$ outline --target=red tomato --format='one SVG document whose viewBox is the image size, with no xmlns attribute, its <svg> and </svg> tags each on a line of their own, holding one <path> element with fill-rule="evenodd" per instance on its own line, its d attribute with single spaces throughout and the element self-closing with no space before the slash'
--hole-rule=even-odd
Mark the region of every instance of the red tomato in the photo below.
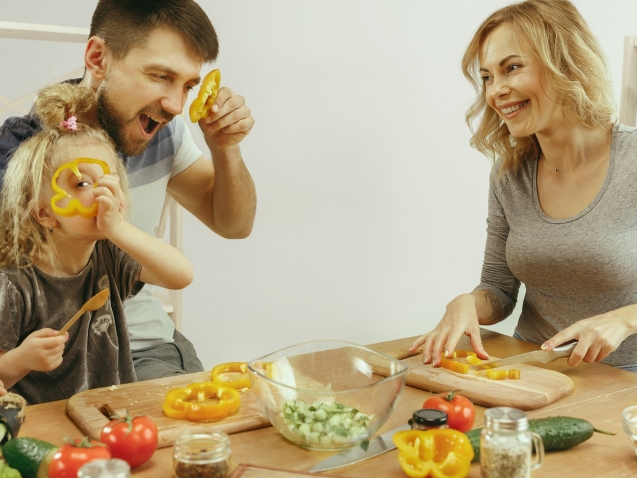
<svg viewBox="0 0 637 478">
<path fill-rule="evenodd" d="M 158 430 L 155 423 L 151 418 L 144 416 L 129 417 L 128 413 L 126 417 L 117 417 L 111 420 L 102 430 L 100 436 L 100 441 L 108 445 L 114 458 L 119 458 L 125 460 L 133 468 L 138 466 L 146 462 L 151 458 L 158 446 Z"/>
<path fill-rule="evenodd" d="M 99 442 L 91 440 L 85 437 L 63 445 L 55 453 L 49 465 L 48 474 L 49 478 L 76 478 L 79 470 L 84 464 L 97 459 L 111 459 L 111 453 L 107 446 Z"/>
<path fill-rule="evenodd" d="M 423 403 L 423 408 L 431 408 L 441 410 L 448 414 L 448 420 L 447 425 L 451 428 L 463 432 L 467 432 L 472 429 L 475 419 L 475 410 L 471 401 L 465 397 L 457 394 L 453 390 L 447 394 L 436 395 L 429 398 Z"/>
</svg>

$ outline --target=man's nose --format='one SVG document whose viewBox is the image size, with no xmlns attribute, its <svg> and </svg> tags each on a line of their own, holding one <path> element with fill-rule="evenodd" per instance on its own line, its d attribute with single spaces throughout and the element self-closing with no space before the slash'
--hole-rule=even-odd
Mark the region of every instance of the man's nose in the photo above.
<svg viewBox="0 0 637 478">
<path fill-rule="evenodd" d="M 169 92 L 164 96 L 161 103 L 164 110 L 173 115 L 177 115 L 181 114 L 187 98 L 187 94 L 183 92 L 183 90 L 176 88 L 171 88 Z"/>
</svg>

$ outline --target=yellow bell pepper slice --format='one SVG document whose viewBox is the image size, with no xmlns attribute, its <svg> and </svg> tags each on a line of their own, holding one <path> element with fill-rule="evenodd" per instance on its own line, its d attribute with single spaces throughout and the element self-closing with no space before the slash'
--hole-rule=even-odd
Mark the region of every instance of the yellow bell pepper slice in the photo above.
<svg viewBox="0 0 637 478">
<path fill-rule="evenodd" d="M 476 357 L 477 355 L 476 353 L 472 351 L 462 350 L 455 350 L 452 354 L 450 358 L 455 359 L 455 358 L 459 358 L 472 357 L 470 356 Z"/>
<path fill-rule="evenodd" d="M 102 167 L 105 174 L 110 174 L 110 169 L 107 163 L 102 160 L 90 158 L 78 158 L 73 161 L 62 164 L 55 172 L 52 178 L 51 184 L 55 194 L 51 201 L 51 206 L 54 212 L 59 215 L 65 217 L 71 217 L 76 215 L 80 215 L 85 218 L 95 217 L 97 214 L 98 204 L 96 201 L 89 207 L 84 206 L 78 199 L 72 197 L 66 207 L 58 207 L 57 202 L 66 197 L 71 197 L 66 190 L 62 188 L 57 184 L 57 180 L 62 171 L 69 168 L 80 180 L 82 176 L 78 168 L 80 163 L 95 163 Z M 93 188 L 97 187 L 98 183 L 94 182 Z"/>
<path fill-rule="evenodd" d="M 488 379 L 495 380 L 503 380 L 507 379 L 508 374 L 506 370 L 498 369 L 490 369 L 486 370 L 486 376 Z"/>
<path fill-rule="evenodd" d="M 520 370 L 512 369 L 508 371 L 508 379 L 511 379 L 518 380 L 521 378 L 521 374 Z"/>
<path fill-rule="evenodd" d="M 194 123 L 207 116 L 216 98 L 220 84 L 221 75 L 219 70 L 215 69 L 207 74 L 204 78 L 200 87 L 197 98 L 193 101 L 189 109 L 189 115 L 192 122 Z"/>
<path fill-rule="evenodd" d="M 398 432 L 392 438 L 399 451 L 399 462 L 404 472 L 412 478 L 463 478 L 468 475 L 474 455 L 474 451 L 468 438 L 465 434 L 453 429 L 432 429 L 428 430 L 410 430 Z"/>
<path fill-rule="evenodd" d="M 247 362 L 231 362 L 218 365 L 212 369 L 211 376 L 212 381 L 224 386 L 231 387 L 236 389 L 251 388 L 251 383 L 247 373 Z M 227 380 L 223 375 L 227 373 L 238 373 L 242 374 L 242 378 L 235 380 Z"/>
<path fill-rule="evenodd" d="M 468 374 L 469 370 L 469 364 L 465 363 L 461 363 L 455 360 L 451 360 L 442 358 L 441 361 L 440 366 L 455 372 L 463 374 Z"/>
<path fill-rule="evenodd" d="M 238 410 L 240 403 L 240 395 L 236 389 L 222 386 L 213 382 L 197 382 L 189 385 L 185 388 L 176 388 L 169 391 L 163 405 L 163 411 L 167 417 L 177 419 L 185 419 L 193 421 L 208 421 L 219 420 L 231 415 Z M 219 400 L 214 400 L 215 396 Z"/>
</svg>

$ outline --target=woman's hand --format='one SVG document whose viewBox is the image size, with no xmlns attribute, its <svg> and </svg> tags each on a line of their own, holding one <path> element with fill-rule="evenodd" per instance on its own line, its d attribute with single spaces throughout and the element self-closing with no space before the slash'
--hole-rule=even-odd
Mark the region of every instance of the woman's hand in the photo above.
<svg viewBox="0 0 637 478">
<path fill-rule="evenodd" d="M 582 361 L 589 363 L 601 361 L 618 348 L 621 343 L 629 336 L 637 332 L 637 305 L 631 305 L 579 321 L 556 334 L 542 345 L 542 350 L 550 350 L 570 340 L 577 340 L 578 342 L 567 362 L 571 366 L 576 366 Z"/>
<path fill-rule="evenodd" d="M 409 350 L 412 354 L 419 346 L 423 344 L 423 363 L 431 362 L 435 366 L 440 364 L 442 358 L 450 355 L 454 350 L 462 334 L 468 335 L 471 340 L 471 344 L 474 350 L 481 359 L 487 359 L 488 355 L 482 345 L 476 303 L 476 293 L 459 295 L 447 305 L 445 314 L 434 330 L 422 336 L 413 343 Z"/>
<path fill-rule="evenodd" d="M 7 390 L 4 387 L 4 385 L 1 379 L 0 382 L 0 396 L 2 396 L 7 394 Z"/>
</svg>

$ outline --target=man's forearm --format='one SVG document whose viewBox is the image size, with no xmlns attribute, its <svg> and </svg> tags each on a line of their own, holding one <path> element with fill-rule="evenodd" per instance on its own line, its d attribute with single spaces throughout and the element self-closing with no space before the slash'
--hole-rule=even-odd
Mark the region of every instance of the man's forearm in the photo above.
<svg viewBox="0 0 637 478">
<path fill-rule="evenodd" d="M 225 151 L 211 151 L 215 172 L 214 186 L 212 200 L 212 205 L 216 232 L 226 238 L 244 238 L 249 236 L 252 230 L 256 213 L 256 192 L 253 180 L 242 158 L 240 149 L 238 145 Z"/>
</svg>

